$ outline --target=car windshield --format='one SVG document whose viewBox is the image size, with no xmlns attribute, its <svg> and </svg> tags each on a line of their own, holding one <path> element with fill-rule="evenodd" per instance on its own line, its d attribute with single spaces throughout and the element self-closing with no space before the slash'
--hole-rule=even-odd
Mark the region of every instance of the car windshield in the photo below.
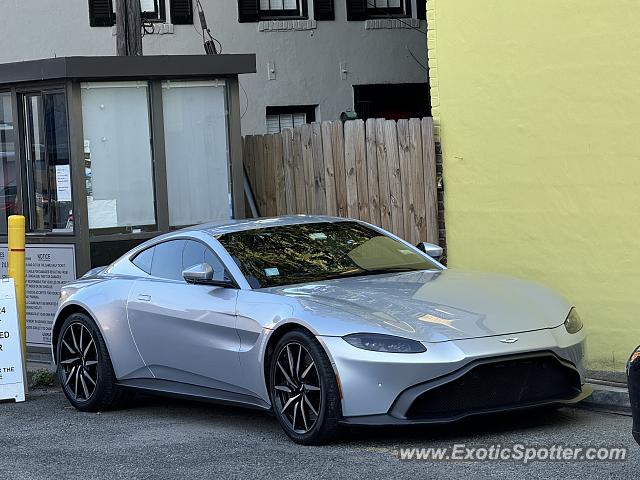
<svg viewBox="0 0 640 480">
<path fill-rule="evenodd" d="M 253 289 L 327 280 L 328 279 L 406 271 L 437 269 L 435 265 L 422 255 L 405 244 L 357 222 L 339 221 L 277 226 L 222 234 L 216 237 L 233 258 Z"/>
</svg>

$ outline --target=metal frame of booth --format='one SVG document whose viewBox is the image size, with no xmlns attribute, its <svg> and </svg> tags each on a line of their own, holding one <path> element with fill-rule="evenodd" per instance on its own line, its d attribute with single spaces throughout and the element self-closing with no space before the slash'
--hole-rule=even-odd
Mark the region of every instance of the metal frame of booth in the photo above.
<svg viewBox="0 0 640 480">
<path fill-rule="evenodd" d="M 15 203 L 17 212 L 28 215 L 24 202 L 32 192 L 26 191 L 28 185 L 25 147 L 24 114 L 20 101 L 26 93 L 46 90 L 64 92 L 66 96 L 66 105 L 73 218 L 73 233 L 43 232 L 27 232 L 27 245 L 50 244 L 72 244 L 75 248 L 75 269 L 77 277 L 90 269 L 96 258 L 114 258 L 138 243 L 159 234 L 170 231 L 162 94 L 162 82 L 166 80 L 209 80 L 218 79 L 226 81 L 226 104 L 232 214 L 233 218 L 244 218 L 244 201 L 240 103 L 238 75 L 256 72 L 255 54 L 208 56 L 202 55 L 122 57 L 70 57 L 0 64 L 0 93 L 10 93 L 14 125 L 18 126 L 15 141 L 15 154 L 17 174 Z M 133 81 L 148 82 L 150 129 L 157 231 L 153 231 L 92 235 L 89 228 L 85 182 L 85 153 L 81 88 L 81 82 Z M 0 243 L 6 243 L 6 216 L 0 214 Z M 30 348 L 30 352 L 43 353 L 42 348 Z"/>
</svg>

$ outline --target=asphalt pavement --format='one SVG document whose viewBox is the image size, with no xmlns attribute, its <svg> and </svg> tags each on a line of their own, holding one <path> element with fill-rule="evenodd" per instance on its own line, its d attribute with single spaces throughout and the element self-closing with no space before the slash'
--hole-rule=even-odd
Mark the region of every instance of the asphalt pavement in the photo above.
<svg viewBox="0 0 640 480">
<path fill-rule="evenodd" d="M 129 409 L 99 413 L 81 413 L 72 408 L 58 390 L 34 391 L 23 404 L 0 403 L 0 479 L 67 479 L 210 478 L 214 479 L 259 478 L 304 480 L 309 478 L 354 479 L 413 478 L 503 478 L 586 479 L 633 478 L 640 470 L 640 448 L 634 442 L 630 432 L 631 417 L 576 408 L 485 417 L 448 426 L 409 428 L 371 428 L 348 430 L 336 444 L 319 447 L 304 447 L 293 444 L 283 433 L 274 418 L 266 413 L 238 408 L 156 397 L 138 397 Z M 586 460 L 536 460 L 526 463 L 520 460 L 400 460 L 398 451 L 405 448 L 453 448 L 456 444 L 477 450 L 500 444 L 502 448 L 520 444 L 526 447 L 624 447 L 628 449 L 625 460 L 606 461 Z"/>
</svg>

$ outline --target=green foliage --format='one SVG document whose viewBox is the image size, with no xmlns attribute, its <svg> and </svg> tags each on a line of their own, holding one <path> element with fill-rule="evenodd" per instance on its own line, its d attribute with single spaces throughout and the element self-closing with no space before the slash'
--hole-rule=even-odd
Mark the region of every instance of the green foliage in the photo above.
<svg viewBox="0 0 640 480">
<path fill-rule="evenodd" d="M 56 374 L 44 369 L 40 369 L 33 372 L 31 382 L 31 388 L 41 388 L 50 387 L 55 384 Z"/>
</svg>

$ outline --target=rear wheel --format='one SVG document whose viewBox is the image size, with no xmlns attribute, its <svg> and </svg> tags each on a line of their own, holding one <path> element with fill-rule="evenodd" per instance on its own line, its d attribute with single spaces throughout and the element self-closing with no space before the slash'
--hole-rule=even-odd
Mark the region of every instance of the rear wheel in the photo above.
<svg viewBox="0 0 640 480">
<path fill-rule="evenodd" d="M 131 393 L 116 384 L 116 380 L 111 361 L 105 343 L 99 330 L 91 318 L 82 313 L 76 313 L 69 316 L 62 325 L 57 345 L 58 375 L 64 394 L 72 405 L 79 410 L 94 412 L 118 407 L 131 397 Z"/>
<path fill-rule="evenodd" d="M 308 445 L 316 445 L 330 442 L 338 433 L 338 422 L 341 416 L 341 408 L 336 376 L 328 358 L 322 347 L 312 335 L 300 330 L 294 330 L 284 335 L 277 344 L 271 359 L 270 372 L 270 391 L 274 412 L 286 434 L 297 443 Z"/>
</svg>

